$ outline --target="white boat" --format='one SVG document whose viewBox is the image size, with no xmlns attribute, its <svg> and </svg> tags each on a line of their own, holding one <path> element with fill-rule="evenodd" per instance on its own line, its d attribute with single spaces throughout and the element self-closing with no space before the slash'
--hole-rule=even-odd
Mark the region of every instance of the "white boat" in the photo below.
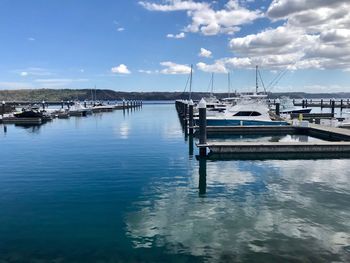
<svg viewBox="0 0 350 263">
<path fill-rule="evenodd" d="M 115 109 L 114 105 L 105 105 L 101 103 L 98 103 L 96 104 L 91 108 L 92 112 L 106 112 L 113 111 Z"/>
<path fill-rule="evenodd" d="M 89 114 L 91 114 L 91 109 L 85 107 L 78 102 L 75 102 L 74 105 L 73 105 L 69 108 L 68 112 L 70 116 L 85 116 Z"/>
<path fill-rule="evenodd" d="M 225 112 L 219 113 L 214 116 L 207 116 L 207 125 L 210 126 L 273 126 L 282 126 L 289 124 L 285 121 L 272 120 L 270 116 L 269 111 L 267 104 L 264 100 L 250 99 L 243 99 L 235 105 L 227 109 Z M 198 123 L 198 117 L 194 120 Z"/>
<path fill-rule="evenodd" d="M 305 107 L 307 108 L 298 107 L 295 107 L 292 100 L 290 98 L 286 97 L 282 97 L 280 100 L 280 113 L 283 114 L 301 113 L 310 113 L 312 109 L 312 108 Z"/>
</svg>

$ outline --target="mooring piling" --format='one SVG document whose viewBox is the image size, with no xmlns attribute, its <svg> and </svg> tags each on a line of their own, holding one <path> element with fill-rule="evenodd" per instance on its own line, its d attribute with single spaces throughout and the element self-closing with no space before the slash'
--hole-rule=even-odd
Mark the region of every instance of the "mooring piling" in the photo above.
<svg viewBox="0 0 350 263">
<path fill-rule="evenodd" d="M 277 116 L 280 116 L 280 101 L 281 100 L 277 99 L 275 105 L 276 109 L 275 107 L 275 112 Z"/>
<path fill-rule="evenodd" d="M 206 189 L 207 185 L 206 181 L 207 173 L 207 159 L 204 157 L 199 157 L 199 195 L 205 195 L 206 193 Z"/>
<path fill-rule="evenodd" d="M 206 129 L 207 129 L 206 110 L 206 101 L 203 99 L 202 98 L 198 105 L 199 113 L 199 144 L 202 145 L 206 145 L 207 141 L 207 133 Z M 199 148 L 200 152 L 200 156 L 206 156 L 206 147 L 201 147 Z"/>
<path fill-rule="evenodd" d="M 188 123 L 189 127 L 189 134 L 192 135 L 193 135 L 193 116 L 194 104 L 192 100 L 190 100 L 189 103 L 189 125 Z"/>
</svg>

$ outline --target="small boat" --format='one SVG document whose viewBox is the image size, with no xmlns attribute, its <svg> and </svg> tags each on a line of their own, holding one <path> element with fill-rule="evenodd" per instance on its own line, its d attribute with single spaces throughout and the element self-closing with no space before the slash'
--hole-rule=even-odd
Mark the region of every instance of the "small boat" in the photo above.
<svg viewBox="0 0 350 263">
<path fill-rule="evenodd" d="M 283 114 L 302 113 L 300 114 L 306 113 L 310 113 L 312 109 L 313 108 L 309 108 L 295 107 L 292 101 L 292 100 L 287 97 L 282 97 L 280 100 L 280 113 Z"/>
<path fill-rule="evenodd" d="M 43 114 L 39 111 L 35 109 L 31 108 L 23 108 L 21 112 L 14 113 L 14 117 L 19 118 L 42 118 Z"/>
<path fill-rule="evenodd" d="M 74 105 L 72 105 L 68 111 L 68 114 L 71 116 L 86 116 L 91 113 L 91 109 L 85 107 L 78 102 L 75 102 Z"/>
<path fill-rule="evenodd" d="M 96 104 L 91 108 L 92 112 L 109 112 L 115 110 L 114 105 L 105 105 L 101 103 L 98 103 Z"/>
</svg>

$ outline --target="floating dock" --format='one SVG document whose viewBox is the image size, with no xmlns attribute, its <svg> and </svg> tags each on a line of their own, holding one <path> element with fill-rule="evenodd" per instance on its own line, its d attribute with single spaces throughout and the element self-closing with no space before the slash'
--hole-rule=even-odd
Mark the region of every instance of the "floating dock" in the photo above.
<svg viewBox="0 0 350 263">
<path fill-rule="evenodd" d="M 239 142 L 208 142 L 204 144 L 196 144 L 200 148 L 208 148 L 211 154 L 247 154 L 251 155 L 262 154 L 310 154 L 327 155 L 331 157 L 330 154 L 349 154 L 350 158 L 350 130 L 340 128 L 328 127 L 310 123 L 308 127 L 293 126 L 259 127 L 255 126 L 247 127 L 207 127 L 207 131 L 208 135 L 213 134 L 238 135 L 257 134 L 261 135 L 268 134 L 303 134 L 327 140 L 323 142 Z"/>
<path fill-rule="evenodd" d="M 189 102 L 185 101 L 176 101 L 175 104 L 180 117 L 184 122 L 185 136 L 188 129 L 195 129 L 195 134 L 199 139 L 199 143 L 196 144 L 199 149 L 199 156 L 207 156 L 207 149 L 210 149 L 209 156 L 215 155 L 221 158 L 252 159 L 271 158 L 275 159 L 286 158 L 302 158 L 307 156 L 310 158 L 331 158 L 346 157 L 350 158 L 350 130 L 324 126 L 317 124 L 312 124 L 306 121 L 300 122 L 299 125 L 281 126 L 206 126 L 206 105 L 199 103 L 199 127 L 195 127 L 191 126 L 193 115 L 193 108 Z M 311 136 L 325 140 L 318 142 L 243 142 L 239 141 L 219 142 L 212 142 L 207 140 L 207 136 L 214 135 L 274 135 L 277 134 L 299 134 Z M 186 120 L 189 115 L 189 121 Z"/>
</svg>

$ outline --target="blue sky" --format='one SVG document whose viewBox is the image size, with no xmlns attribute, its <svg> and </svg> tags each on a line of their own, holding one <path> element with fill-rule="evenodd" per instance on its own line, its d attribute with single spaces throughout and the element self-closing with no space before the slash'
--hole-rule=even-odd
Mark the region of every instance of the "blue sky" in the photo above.
<svg viewBox="0 0 350 263">
<path fill-rule="evenodd" d="M 227 73 L 231 74 L 232 90 L 245 91 L 253 89 L 255 81 L 254 65 L 259 65 L 266 86 L 281 70 L 286 72 L 271 91 L 299 91 L 318 92 L 349 91 L 350 75 L 350 2 L 343 0 L 328 1 L 324 0 L 259 0 L 192 1 L 180 0 L 130 0 L 126 1 L 110 0 L 99 1 L 95 0 L 30 0 L 0 0 L 0 89 L 31 88 L 90 88 L 94 87 L 126 91 L 184 91 L 190 64 L 194 66 L 194 78 L 193 87 L 194 91 L 207 91 L 212 71 L 215 79 L 214 91 L 227 91 Z"/>
</svg>

